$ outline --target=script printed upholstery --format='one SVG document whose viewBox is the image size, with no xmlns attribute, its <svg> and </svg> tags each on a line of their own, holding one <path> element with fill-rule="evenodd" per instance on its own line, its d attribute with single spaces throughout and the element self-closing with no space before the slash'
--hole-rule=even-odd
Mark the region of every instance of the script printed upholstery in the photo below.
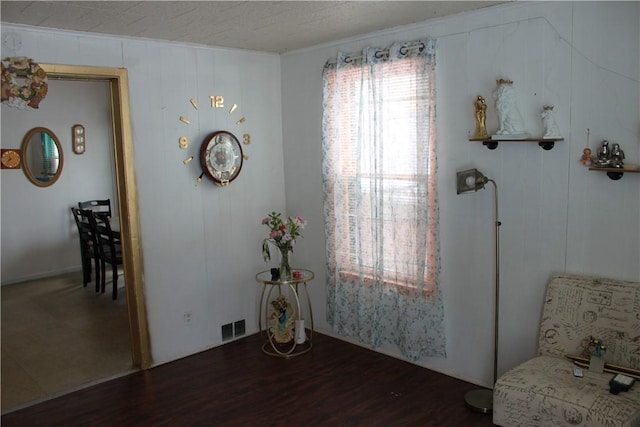
<svg viewBox="0 0 640 427">
<path fill-rule="evenodd" d="M 574 364 L 570 361 L 551 356 L 538 356 L 520 365 L 501 377 L 496 384 L 494 395 L 494 424 L 501 426 L 516 427 L 554 427 L 558 426 L 603 427 L 640 427 L 640 388 L 636 385 L 629 391 L 614 395 L 610 393 L 608 384 L 613 374 L 596 374 L 583 369 L 583 378 L 574 377 L 573 372 Z"/>
<path fill-rule="evenodd" d="M 640 370 L 640 284 L 603 278 L 592 278 L 574 275 L 560 275 L 554 277 L 549 283 L 544 305 L 539 338 L 539 354 L 563 357 L 568 354 L 578 355 L 582 354 L 584 342 L 591 337 L 602 340 L 606 348 L 604 355 L 606 363 Z"/>
<path fill-rule="evenodd" d="M 584 369 L 582 379 L 573 375 L 574 364 L 563 356 L 567 354 L 579 355 L 583 350 L 583 341 L 592 336 L 603 341 L 607 347 L 605 354 L 607 363 L 638 369 L 640 357 L 640 284 L 614 280 L 563 274 L 553 277 L 549 282 L 543 308 L 539 342 L 540 355 L 512 369 L 500 377 L 494 386 L 493 423 L 500 426 L 520 427 L 575 426 L 640 427 L 640 386 L 637 382 L 630 391 L 612 395 L 608 385 L 613 373 L 595 373 Z"/>
</svg>

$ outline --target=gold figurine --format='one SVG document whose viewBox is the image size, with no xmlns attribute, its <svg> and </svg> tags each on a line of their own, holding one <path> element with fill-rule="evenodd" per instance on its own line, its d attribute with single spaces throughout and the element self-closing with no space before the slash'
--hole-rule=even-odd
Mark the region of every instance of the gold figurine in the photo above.
<svg viewBox="0 0 640 427">
<path fill-rule="evenodd" d="M 474 137 L 474 139 L 483 139 L 489 137 L 486 128 L 486 109 L 487 107 L 485 99 L 481 96 L 478 96 L 474 102 L 475 112 L 476 127 Z"/>
</svg>

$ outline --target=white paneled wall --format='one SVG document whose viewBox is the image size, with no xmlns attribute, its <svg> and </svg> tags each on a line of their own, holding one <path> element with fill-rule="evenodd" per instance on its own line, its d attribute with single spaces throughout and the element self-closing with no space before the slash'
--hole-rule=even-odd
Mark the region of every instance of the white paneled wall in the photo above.
<svg viewBox="0 0 640 427">
<path fill-rule="evenodd" d="M 257 272 L 268 267 L 261 259 L 261 243 L 267 230 L 259 223 L 267 212 L 284 210 L 284 176 L 282 150 L 280 60 L 278 55 L 236 50 L 207 48 L 142 40 L 117 38 L 3 25 L 2 32 L 14 31 L 22 37 L 22 50 L 8 55 L 29 56 L 39 62 L 124 68 L 128 69 L 135 168 L 139 199 L 145 294 L 154 363 L 161 363 L 221 344 L 221 325 L 246 318 L 247 334 L 257 331 L 257 298 L 260 288 L 254 277 Z M 241 140 L 244 133 L 251 134 L 251 145 L 242 145 L 248 157 L 238 178 L 227 188 L 217 187 L 206 179 L 198 185 L 195 180 L 200 175 L 199 154 L 200 145 L 207 135 L 218 130 L 230 130 Z M 213 109 L 209 98 L 213 95 L 224 96 L 225 108 Z M 179 149 L 178 138 L 186 135 L 191 143 L 186 151 Z M 199 105 L 197 112 L 190 104 L 190 98 L 196 98 Z M 2 252 L 3 262 L 10 249 L 3 242 Z M 180 116 L 187 116 L 192 124 L 187 125 L 178 120 Z M 12 124 L 2 116 L 3 131 Z M 182 160 L 192 155 L 195 159 L 186 166 Z M 239 127 L 235 121 L 244 116 L 247 121 Z M 231 116 L 228 111 L 235 102 L 238 108 Z"/>
<path fill-rule="evenodd" d="M 591 148 L 604 139 L 621 143 L 629 163 L 640 164 L 639 52 L 639 3 L 583 2 L 549 2 L 506 5 L 283 55 L 282 66 L 286 196 L 287 209 L 309 218 L 311 224 L 295 257 L 318 273 L 313 292 L 318 328 L 331 333 L 324 317 L 325 298 L 324 249 L 320 155 L 322 86 L 320 79 L 323 63 L 338 51 L 354 51 L 367 45 L 386 46 L 394 42 L 429 36 L 437 38 L 437 109 L 442 281 L 447 324 L 448 358 L 421 360 L 421 365 L 486 385 L 491 384 L 493 351 L 492 338 L 494 264 L 492 187 L 474 194 L 456 195 L 454 173 L 474 166 L 498 182 L 501 226 L 500 373 L 535 354 L 540 316 L 546 283 L 552 273 L 564 271 L 604 275 L 624 279 L 640 280 L 639 252 L 640 232 L 640 174 L 627 174 L 619 181 L 610 181 L 604 173 L 590 172 L 578 163 L 586 143 L 586 129 L 591 128 Z M 494 152 L 467 140 L 474 132 L 473 99 L 481 94 L 489 103 L 487 129 L 494 133 L 498 122 L 491 94 L 499 77 L 512 78 L 527 131 L 538 138 L 542 133 L 540 114 L 544 105 L 554 105 L 558 124 L 565 139 L 547 152 L 534 143 L 501 143 Z M 400 358 L 396 348 L 381 349 Z"/>
</svg>

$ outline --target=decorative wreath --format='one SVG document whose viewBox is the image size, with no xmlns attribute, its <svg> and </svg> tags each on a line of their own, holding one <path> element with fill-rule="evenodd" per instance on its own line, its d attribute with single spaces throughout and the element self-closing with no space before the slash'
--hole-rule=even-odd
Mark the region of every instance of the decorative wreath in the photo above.
<svg viewBox="0 0 640 427">
<path fill-rule="evenodd" d="M 23 57 L 16 57 L 2 59 L 1 92 L 1 102 L 6 103 L 7 105 L 21 109 L 38 109 L 40 102 L 46 97 L 48 90 L 48 81 L 46 72 L 36 63 L 29 58 Z M 16 82 L 16 78 L 23 79 L 25 84 L 21 85 Z"/>
</svg>

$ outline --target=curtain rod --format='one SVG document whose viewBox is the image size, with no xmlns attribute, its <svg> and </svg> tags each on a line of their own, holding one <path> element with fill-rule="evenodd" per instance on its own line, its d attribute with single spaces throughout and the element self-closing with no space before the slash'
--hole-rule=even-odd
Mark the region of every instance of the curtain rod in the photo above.
<svg viewBox="0 0 640 427">
<path fill-rule="evenodd" d="M 412 50 L 417 50 L 421 52 L 426 48 L 425 43 L 421 42 L 413 45 L 407 45 L 401 46 L 399 50 L 400 54 L 405 55 Z M 389 48 L 385 49 L 379 50 L 375 52 L 374 56 L 379 59 L 389 55 Z M 359 55 L 357 56 L 349 56 L 345 57 L 344 62 L 349 63 L 363 58 L 363 55 Z"/>
</svg>

